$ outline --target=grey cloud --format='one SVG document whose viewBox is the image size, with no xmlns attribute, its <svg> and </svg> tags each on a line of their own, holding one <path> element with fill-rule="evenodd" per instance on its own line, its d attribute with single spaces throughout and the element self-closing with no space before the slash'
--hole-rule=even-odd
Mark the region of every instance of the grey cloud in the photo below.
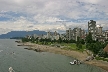
<svg viewBox="0 0 108 72">
<path fill-rule="evenodd" d="M 102 20 L 103 20 L 105 23 L 107 18 L 108 20 L 108 0 L 0 0 L 0 12 L 4 13 L 6 11 L 11 11 L 13 12 L 26 14 L 27 17 L 12 17 L 11 15 L 5 14 L 6 15 L 0 14 L 0 16 L 3 16 L 8 17 L 14 20 L 7 22 L 4 23 L 6 24 L 10 23 L 9 24 L 15 25 L 17 26 L 10 26 L 10 29 L 14 29 L 12 28 L 16 27 L 17 30 L 22 29 L 23 29 L 22 27 L 26 28 L 25 29 L 31 28 L 35 29 L 36 28 L 42 30 L 44 30 L 53 29 L 53 27 L 55 27 L 54 29 L 61 30 L 64 30 L 70 27 L 74 28 L 75 27 L 80 27 L 86 29 L 87 29 L 87 23 L 89 19 Z M 60 21 L 66 21 L 66 20 L 70 21 L 70 23 L 66 22 L 65 24 L 59 23 L 57 22 Z M 75 20 L 79 22 L 73 22 L 70 20 Z M 107 28 L 107 26 L 103 25 L 106 30 Z M 1 22 L 0 22 L 1 25 L 3 23 Z M 46 28 L 42 27 L 45 26 L 46 26 Z M 65 18 L 62 18 L 63 16 Z M 62 17 L 60 17 L 61 15 Z M 68 19 L 65 19 L 66 18 Z M 78 21 L 79 20 L 81 21 Z M 17 28 L 18 27 L 20 28 Z"/>
</svg>

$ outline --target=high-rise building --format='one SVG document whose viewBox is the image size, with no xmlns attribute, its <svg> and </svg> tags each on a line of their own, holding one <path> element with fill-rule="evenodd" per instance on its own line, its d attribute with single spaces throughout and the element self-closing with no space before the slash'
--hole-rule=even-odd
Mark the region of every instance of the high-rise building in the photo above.
<svg viewBox="0 0 108 72">
<path fill-rule="evenodd" d="M 55 31 L 54 34 L 56 37 L 58 33 Z"/>
<path fill-rule="evenodd" d="M 92 35 L 93 40 L 96 40 L 96 21 L 90 20 L 90 22 L 88 22 L 88 34 L 89 32 L 93 34 Z"/>
<path fill-rule="evenodd" d="M 82 30 L 81 31 L 81 39 L 85 39 L 86 35 L 86 33 L 84 29 Z"/>
<path fill-rule="evenodd" d="M 73 39 L 72 38 L 72 31 L 70 27 L 69 30 L 66 30 L 66 38 L 69 40 Z"/>
<path fill-rule="evenodd" d="M 77 40 L 77 38 L 80 37 L 81 38 L 82 31 L 81 28 L 76 27 L 76 28 L 73 29 L 73 38 L 76 42 Z"/>
<path fill-rule="evenodd" d="M 84 39 L 85 33 L 85 31 L 80 28 L 77 27 L 72 30 L 71 29 L 70 27 L 69 30 L 66 30 L 66 39 L 69 40 L 73 39 L 73 40 L 77 41 L 78 36 L 79 37 L 83 39 Z"/>
<path fill-rule="evenodd" d="M 108 40 L 108 30 L 106 30 L 105 33 L 105 39 Z"/>
<path fill-rule="evenodd" d="M 102 35 L 102 28 L 104 28 L 98 25 L 96 27 L 96 34 L 98 35 Z"/>
<path fill-rule="evenodd" d="M 51 32 L 49 32 L 51 31 L 47 32 L 47 39 L 51 38 Z"/>
</svg>

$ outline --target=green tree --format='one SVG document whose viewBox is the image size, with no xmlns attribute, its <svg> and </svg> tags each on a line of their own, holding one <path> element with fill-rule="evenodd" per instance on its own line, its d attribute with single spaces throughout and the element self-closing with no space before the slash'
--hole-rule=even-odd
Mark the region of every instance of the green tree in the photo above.
<svg viewBox="0 0 108 72">
<path fill-rule="evenodd" d="M 38 44 L 39 40 L 39 37 L 38 37 L 34 40 L 36 40 L 36 44 Z"/>
<path fill-rule="evenodd" d="M 86 45 L 87 49 L 92 51 L 94 54 L 98 54 L 100 50 L 101 48 L 102 50 L 101 43 L 99 42 L 95 42 L 97 43 L 87 43 Z"/>
<path fill-rule="evenodd" d="M 104 58 L 108 57 L 108 53 L 103 51 L 103 49 L 100 49 L 99 53 L 98 54 L 99 57 L 106 57 Z"/>
<path fill-rule="evenodd" d="M 22 42 L 28 42 L 30 40 L 27 38 L 22 38 L 22 40 L 21 38 Z"/>
<path fill-rule="evenodd" d="M 78 50 L 82 49 L 82 45 L 80 37 L 77 37 L 77 40 L 76 45 Z"/>
<path fill-rule="evenodd" d="M 68 41 L 70 42 L 68 43 L 76 43 L 76 41 L 72 39 Z"/>
<path fill-rule="evenodd" d="M 85 42 L 84 39 L 82 39 L 80 40 L 81 44 L 83 44 L 84 46 Z"/>
<path fill-rule="evenodd" d="M 62 43 L 62 40 L 60 36 L 59 39 L 57 41 L 58 43 Z"/>
<path fill-rule="evenodd" d="M 89 33 L 86 37 L 86 41 L 85 39 L 86 43 L 93 43 L 92 35 L 89 31 Z"/>
</svg>

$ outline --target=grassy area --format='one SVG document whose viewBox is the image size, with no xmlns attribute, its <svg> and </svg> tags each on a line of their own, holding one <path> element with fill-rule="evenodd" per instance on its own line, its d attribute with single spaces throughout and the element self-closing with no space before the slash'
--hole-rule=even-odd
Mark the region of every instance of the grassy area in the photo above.
<svg viewBox="0 0 108 72">
<path fill-rule="evenodd" d="M 66 47 L 62 49 L 69 50 L 76 50 L 82 52 L 83 52 L 86 47 L 85 44 L 84 46 L 83 44 L 81 49 L 78 49 L 75 43 L 60 43 L 61 46 L 65 46 Z M 47 42 L 46 46 L 47 45 L 51 45 L 51 42 Z M 39 42 L 37 43 L 41 45 L 45 43 Z M 54 45 L 57 45 L 59 43 L 54 43 Z"/>
<path fill-rule="evenodd" d="M 82 45 L 82 49 L 86 49 L 86 45 Z"/>
<path fill-rule="evenodd" d="M 108 63 L 108 59 L 106 59 L 102 57 L 97 57 L 94 59 L 99 60 L 107 61 Z"/>
<path fill-rule="evenodd" d="M 82 48 L 78 50 L 78 49 L 75 43 L 67 43 L 69 44 L 65 43 L 61 43 L 62 46 L 66 46 L 67 47 L 63 49 L 70 50 L 76 50 L 81 52 L 85 51 L 83 50 L 86 49 L 86 45 L 82 45 Z"/>
<path fill-rule="evenodd" d="M 67 43 L 69 44 L 65 43 L 62 43 L 61 45 L 69 47 L 67 48 L 76 49 L 77 48 L 75 43 Z"/>
</svg>

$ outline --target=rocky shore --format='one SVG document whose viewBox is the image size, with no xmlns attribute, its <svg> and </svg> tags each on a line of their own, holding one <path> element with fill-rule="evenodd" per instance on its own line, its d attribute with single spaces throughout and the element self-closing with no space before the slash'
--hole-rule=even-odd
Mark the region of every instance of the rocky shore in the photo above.
<svg viewBox="0 0 108 72">
<path fill-rule="evenodd" d="M 20 43 L 21 46 L 27 46 L 29 47 L 24 49 L 33 50 L 37 52 L 49 52 L 57 54 L 62 54 L 63 55 L 72 57 L 77 59 L 81 61 L 84 61 L 88 56 L 88 54 L 84 51 L 85 52 L 80 52 L 72 50 L 65 50 L 58 47 L 54 47 L 45 45 L 41 45 L 27 42 L 25 43 Z M 85 63 L 92 65 L 97 66 L 105 70 L 107 71 L 105 72 L 108 72 L 108 62 L 97 60 L 93 59 L 95 60 L 86 61 Z"/>
</svg>

